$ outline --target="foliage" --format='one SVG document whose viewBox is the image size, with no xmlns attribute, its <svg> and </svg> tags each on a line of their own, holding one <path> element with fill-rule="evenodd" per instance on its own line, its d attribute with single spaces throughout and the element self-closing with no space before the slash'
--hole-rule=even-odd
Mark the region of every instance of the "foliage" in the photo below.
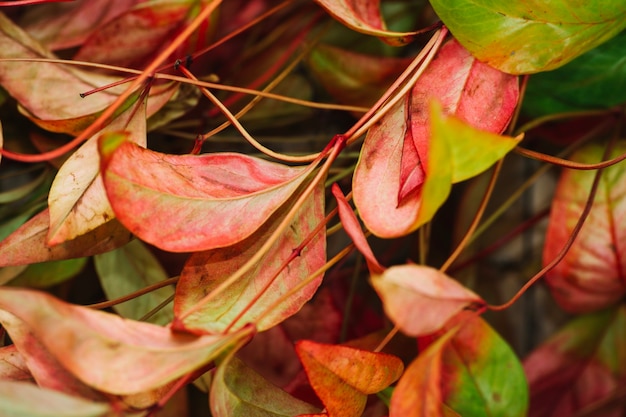
<svg viewBox="0 0 626 417">
<path fill-rule="evenodd" d="M 160 0 L 78 1 L 20 0 L 0 3 L 1 164 L 0 184 L 0 320 L 5 338 L 0 350 L 0 414 L 22 416 L 370 416 L 622 416 L 626 411 L 625 267 L 623 129 L 625 12 L 623 2 L 416 0 Z M 504 287 L 505 271 L 493 267 L 509 260 L 519 242 L 526 242 L 512 286 Z M 535 336 L 525 346 L 511 329 L 523 330 L 528 315 L 536 329 L 552 326 L 545 343 Z M 530 188 L 547 194 L 546 208 L 526 204 L 524 216 L 511 221 Z M 537 302 L 545 288 L 552 296 L 538 311 L 521 308 Z M 547 169 L 562 167 L 553 196 Z"/>
</svg>

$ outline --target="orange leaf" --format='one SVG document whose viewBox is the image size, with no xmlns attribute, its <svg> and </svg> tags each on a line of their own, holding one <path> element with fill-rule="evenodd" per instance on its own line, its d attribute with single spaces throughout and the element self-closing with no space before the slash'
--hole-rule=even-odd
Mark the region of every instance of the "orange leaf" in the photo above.
<svg viewBox="0 0 626 417">
<path fill-rule="evenodd" d="M 386 313 L 393 322 L 407 335 L 414 336 L 429 334 L 439 330 L 450 318 L 469 305 L 474 303 L 485 304 L 479 296 L 438 270 L 430 267 L 417 265 L 402 265 L 389 268 L 381 275 L 371 277 L 372 284 L 381 298 Z"/>
<path fill-rule="evenodd" d="M 296 350 L 302 362 L 312 387 L 324 403 L 329 417 L 359 417 L 363 412 L 368 394 L 373 394 L 382 390 L 399 378 L 403 370 L 403 365 L 400 359 L 392 355 L 372 352 L 345 346 L 321 344 L 304 340 L 296 343 Z"/>
<path fill-rule="evenodd" d="M 304 181 L 316 164 L 304 168 L 287 166 L 240 154 L 228 153 L 197 155 L 168 155 L 145 149 L 131 143 L 104 139 L 100 141 L 101 164 L 104 182 L 111 205 L 118 219 L 131 231 L 143 240 L 168 251 L 177 252 L 206 250 L 233 245 L 251 235 L 283 204 Z"/>
</svg>

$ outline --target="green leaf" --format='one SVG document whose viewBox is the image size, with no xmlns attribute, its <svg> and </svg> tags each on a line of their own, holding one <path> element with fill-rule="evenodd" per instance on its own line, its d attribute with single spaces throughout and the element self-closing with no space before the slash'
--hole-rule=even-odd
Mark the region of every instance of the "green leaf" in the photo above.
<svg viewBox="0 0 626 417">
<path fill-rule="evenodd" d="M 274 385 L 248 367 L 240 360 L 231 356 L 218 365 L 211 388 L 210 403 L 212 415 L 216 417 L 289 417 L 301 414 L 315 413 L 319 411 L 313 406 L 297 399 Z"/>
<path fill-rule="evenodd" d="M 626 102 L 626 32 L 622 32 L 614 38 L 579 57 L 559 69 L 534 75 L 529 80 L 523 103 L 523 111 L 528 114 L 537 117 L 548 114 L 570 111 L 593 109 L 606 109 Z"/>
<path fill-rule="evenodd" d="M 115 250 L 94 256 L 94 264 L 100 280 L 101 285 L 108 299 L 113 299 L 121 297 L 162 281 L 169 277 L 156 258 L 145 246 L 141 241 L 135 240 L 122 247 Z M 121 316 L 132 319 L 139 319 L 173 295 L 174 291 L 172 287 L 164 287 L 113 307 Z M 167 324 L 174 318 L 171 305 L 166 309 L 162 309 L 148 320 L 156 324 Z"/>
<path fill-rule="evenodd" d="M 610 39 L 626 27 L 626 4 L 621 0 L 610 0 L 591 2 L 564 0 L 553 0 L 548 2 L 539 0 L 512 1 L 496 0 L 432 0 L 431 3 L 437 14 L 461 44 L 467 48 L 477 58 L 503 71 L 515 74 L 531 73 L 553 69 L 563 65 L 600 44 Z"/>
<path fill-rule="evenodd" d="M 444 115 L 440 105 L 435 100 L 431 105 L 431 133 L 434 141 L 443 141 L 448 144 L 452 163 L 452 182 L 456 183 L 473 177 L 483 172 L 504 156 L 518 144 L 520 139 L 500 135 L 475 128 L 452 115 Z"/>
<path fill-rule="evenodd" d="M 9 283 L 10 285 L 34 288 L 46 288 L 60 283 L 72 278 L 81 272 L 87 261 L 87 258 L 82 258 L 72 259 L 30 264 L 26 270 Z"/>
</svg>

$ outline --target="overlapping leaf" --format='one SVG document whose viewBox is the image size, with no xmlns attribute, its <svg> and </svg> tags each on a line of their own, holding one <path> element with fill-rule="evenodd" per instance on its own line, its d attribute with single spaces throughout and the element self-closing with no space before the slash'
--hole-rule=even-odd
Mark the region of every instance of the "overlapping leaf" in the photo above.
<svg viewBox="0 0 626 417">
<path fill-rule="evenodd" d="M 158 283 L 168 278 L 167 274 L 156 258 L 141 241 L 135 240 L 122 247 L 115 250 L 94 256 L 94 264 L 103 290 L 108 299 L 115 299 L 140 290 L 150 285 Z M 122 317 L 138 320 L 155 308 L 174 294 L 173 287 L 165 287 L 150 292 L 139 297 L 113 307 Z M 149 319 L 151 323 L 165 325 L 173 319 L 171 304 L 170 306 L 160 310 Z"/>
<path fill-rule="evenodd" d="M 65 303 L 49 295 L 32 291 L 5 288 L 0 290 L 0 309 L 4 310 L 2 317 L 15 316 L 18 320 L 3 319 L 2 323 L 11 336 L 20 334 L 25 327 L 54 357 L 62 366 L 86 384 L 96 389 L 114 394 L 134 394 L 158 388 L 209 362 L 230 346 L 250 335 L 250 328 L 228 335 L 198 337 L 186 334 L 173 333 L 169 329 L 150 324 L 126 320 L 115 315 Z M 15 342 L 19 349 L 22 340 L 16 338 Z"/>
<path fill-rule="evenodd" d="M 8 237 L 0 241 L 0 266 L 21 265 L 64 259 L 83 257 L 105 252 L 121 246 L 130 241 L 133 235 L 115 220 L 106 223 L 90 232 L 71 240 L 49 247 L 47 238 L 50 221 L 48 208 L 25 223 Z"/>
<path fill-rule="evenodd" d="M 296 343 L 296 350 L 305 369 L 311 385 L 324 404 L 328 417 L 359 417 L 363 412 L 368 394 L 374 394 L 387 387 L 399 378 L 404 368 L 401 360 L 393 355 L 371 352 L 346 346 L 321 344 L 304 340 Z"/>
<path fill-rule="evenodd" d="M 567 417 L 577 415 L 586 410 L 608 417 L 623 415 L 626 409 L 623 400 L 624 385 L 626 380 L 626 307 L 621 306 L 576 318 L 527 357 L 523 363 L 530 385 L 531 398 L 529 415 L 538 417 L 559 416 Z"/>
<path fill-rule="evenodd" d="M 561 307 L 570 312 L 588 312 L 608 307 L 620 301 L 626 293 L 626 231 L 620 224 L 626 213 L 626 200 L 624 191 L 626 168 L 623 162 L 606 169 L 602 174 L 601 182 L 590 213 L 578 236 L 563 260 L 546 275 L 546 281 L 550 287 L 552 294 Z M 590 191 L 595 171 L 585 171 L 565 170 L 561 175 L 554 197 L 545 242 L 543 255 L 544 263 L 551 262 L 565 245 L 584 207 Z M 572 158 L 578 161 L 590 163 L 599 161 L 604 155 L 604 145 L 594 144 L 580 149 Z M 610 154 L 616 156 L 626 152 L 626 140 L 618 142 Z"/>
<path fill-rule="evenodd" d="M 378 37 L 382 40 L 393 45 L 402 45 L 411 41 L 415 34 L 411 32 L 395 32 L 387 30 L 380 11 L 380 0 L 314 0 L 321 6 L 332 16 L 346 26 L 358 32 Z"/>
<path fill-rule="evenodd" d="M 517 74 L 544 71 L 556 68 L 570 61 L 579 55 L 610 39 L 626 27 L 626 7 L 621 0 L 604 1 L 591 4 L 583 2 L 572 2 L 568 0 L 557 0 L 548 2 L 529 0 L 523 1 L 461 0 L 432 0 L 431 4 L 438 15 L 456 38 L 478 59 L 506 72 Z"/>
<path fill-rule="evenodd" d="M 218 365 L 211 388 L 210 403 L 212 415 L 216 417 L 248 417 L 252 416 L 277 417 L 289 417 L 303 414 L 314 413 L 318 411 L 315 407 L 293 397 L 270 383 L 235 357 L 230 356 Z"/>
<path fill-rule="evenodd" d="M 96 228 L 111 220 L 115 216 L 107 198 L 99 167 L 98 140 L 101 135 L 123 135 L 125 139 L 144 147 L 147 143 L 146 132 L 146 99 L 135 97 L 130 106 L 110 124 L 97 134 L 92 137 L 67 159 L 58 172 L 50 190 L 48 198 L 50 217 L 50 228 L 48 234 L 48 243 L 52 246 L 67 240 L 71 240 Z"/>
<path fill-rule="evenodd" d="M 256 231 L 293 193 L 313 169 L 314 165 L 304 168 L 284 166 L 248 156 L 232 153 L 197 155 L 168 155 L 141 148 L 129 142 L 111 140 L 101 140 L 100 149 L 104 183 L 112 207 L 118 219 L 132 232 L 145 241 L 166 250 L 177 252 L 205 250 L 229 246 L 241 241 Z"/>
<path fill-rule="evenodd" d="M 32 380 L 32 376 L 25 362 L 25 358 L 16 349 L 15 345 L 7 345 L 9 346 L 0 347 L 0 380 L 5 381 L 27 381 Z"/>
<path fill-rule="evenodd" d="M 257 264 L 222 294 L 182 320 L 186 329 L 202 332 L 220 333 L 230 327 L 234 320 L 241 314 L 234 328 L 238 328 L 253 321 L 259 330 L 268 329 L 294 314 L 312 297 L 322 280 L 322 275 L 316 278 L 286 299 L 284 303 L 258 321 L 258 317 L 275 301 L 300 284 L 313 273 L 324 265 L 326 257 L 326 240 L 323 231 L 317 233 L 303 249 L 298 257 L 293 257 L 293 251 L 301 245 L 324 219 L 324 189 L 321 183 L 305 202 L 288 228 Z M 195 306 L 200 300 L 232 275 L 256 253 L 276 229 L 289 209 L 288 204 L 281 208 L 258 230 L 248 238 L 234 245 L 192 255 L 183 270 L 176 289 L 175 314 L 179 317 Z"/>
<path fill-rule="evenodd" d="M 366 138 L 353 179 L 353 186 L 355 203 L 367 227 L 375 234 L 382 237 L 396 237 L 409 233 L 428 220 L 447 196 L 452 179 L 468 177 L 453 172 L 464 165 L 450 166 L 451 155 L 460 155 L 473 147 L 480 158 L 471 164 L 479 172 L 494 163 L 493 156 L 503 154 L 491 151 L 492 144 L 500 142 L 488 135 L 486 140 L 478 133 L 466 134 L 461 138 L 454 138 L 448 133 L 433 139 L 428 109 L 433 98 L 441 102 L 445 114 L 453 114 L 467 124 L 482 131 L 498 133 L 504 130 L 512 115 L 518 99 L 517 79 L 479 62 L 454 40 L 444 45 L 407 97 L 388 113 L 379 124 L 371 128 Z M 452 80 L 447 80 L 441 74 L 456 74 Z"/>
</svg>

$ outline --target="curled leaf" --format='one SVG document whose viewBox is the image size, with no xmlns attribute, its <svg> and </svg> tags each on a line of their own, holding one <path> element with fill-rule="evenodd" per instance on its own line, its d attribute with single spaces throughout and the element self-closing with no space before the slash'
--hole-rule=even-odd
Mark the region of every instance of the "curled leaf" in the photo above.
<svg viewBox="0 0 626 417">
<path fill-rule="evenodd" d="M 229 246 L 241 241 L 256 231 L 293 193 L 313 169 L 314 165 L 304 168 L 290 167 L 243 155 L 230 153 L 197 155 L 168 155 L 141 148 L 134 144 L 114 138 L 100 140 L 101 166 L 105 186 L 109 200 L 118 219 L 132 232 L 145 241 L 166 250 L 176 252 L 197 251 Z"/>
<path fill-rule="evenodd" d="M 417 265 L 402 265 L 388 268 L 382 275 L 372 277 L 371 282 L 381 298 L 386 314 L 405 334 L 412 336 L 425 335 L 440 330 L 447 321 L 466 307 L 474 303 L 485 304 L 479 296 L 438 270 L 430 267 Z"/>
</svg>

